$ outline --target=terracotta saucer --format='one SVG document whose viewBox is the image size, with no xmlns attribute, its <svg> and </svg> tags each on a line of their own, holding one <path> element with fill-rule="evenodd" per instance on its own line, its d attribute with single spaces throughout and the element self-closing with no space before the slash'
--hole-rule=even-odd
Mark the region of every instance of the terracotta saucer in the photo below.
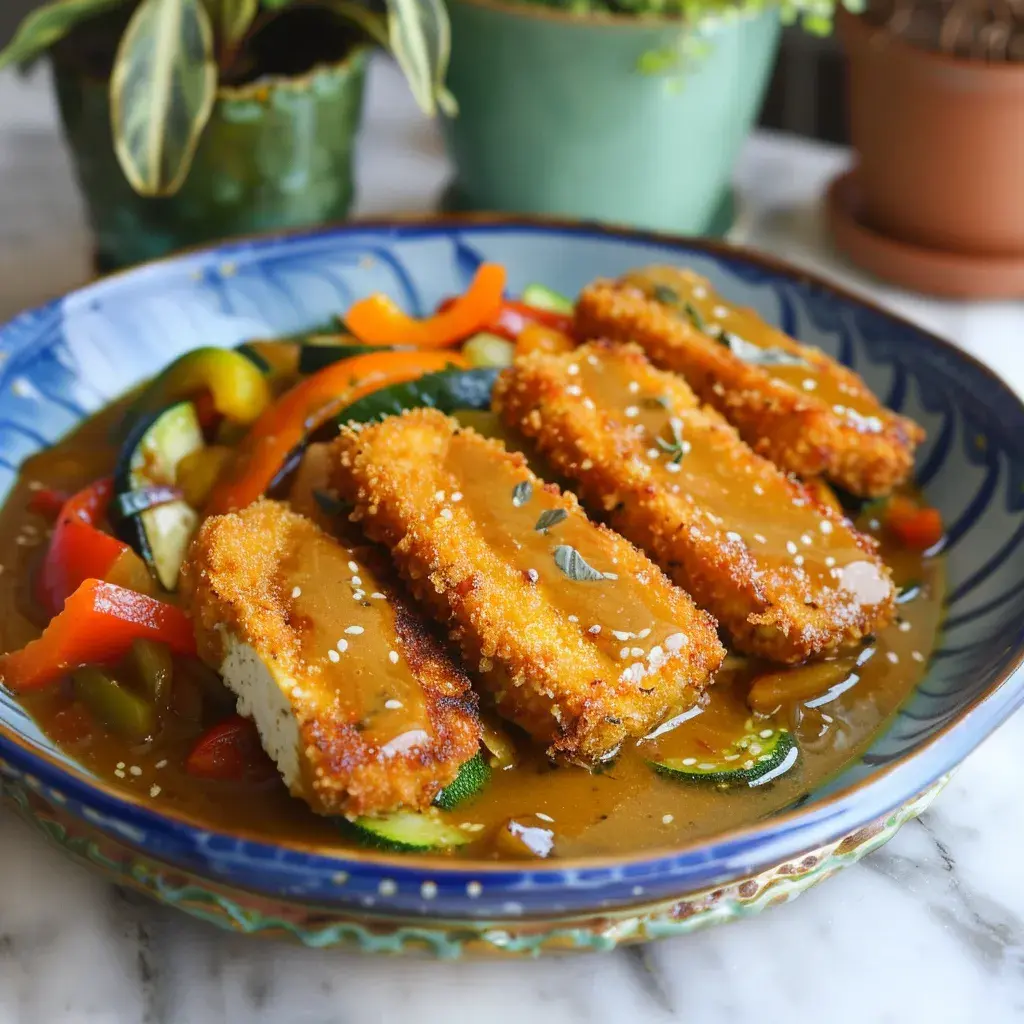
<svg viewBox="0 0 1024 1024">
<path fill-rule="evenodd" d="M 855 167 L 833 179 L 826 194 L 826 206 L 829 228 L 837 247 L 859 266 L 894 284 L 918 292 L 947 298 L 970 299 L 1003 299 L 1024 298 L 1024 252 L 1018 256 L 997 256 L 942 251 L 920 247 L 882 235 L 863 222 Z"/>
</svg>

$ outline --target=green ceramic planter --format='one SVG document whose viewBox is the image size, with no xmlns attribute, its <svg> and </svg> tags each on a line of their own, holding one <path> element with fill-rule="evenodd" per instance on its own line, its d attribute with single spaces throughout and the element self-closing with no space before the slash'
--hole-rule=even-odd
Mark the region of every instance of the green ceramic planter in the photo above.
<svg viewBox="0 0 1024 1024">
<path fill-rule="evenodd" d="M 775 8 L 701 28 L 684 69 L 658 74 L 638 70 L 643 57 L 679 46 L 680 24 L 614 16 L 577 17 L 545 7 L 480 0 L 450 0 L 454 54 L 447 84 L 460 104 L 460 115 L 446 124 L 447 142 L 458 171 L 453 203 L 466 208 L 579 217 L 685 233 L 705 233 L 728 198 L 730 179 L 739 148 L 757 117 L 778 46 L 781 25 Z"/>
<path fill-rule="evenodd" d="M 360 121 L 368 49 L 360 47 L 339 64 L 319 67 L 302 78 L 269 80 L 241 88 L 221 90 L 186 183 L 175 197 L 156 199 L 139 197 L 130 187 L 118 165 L 113 149 L 106 82 L 84 77 L 59 60 L 55 62 L 57 94 L 64 127 L 97 242 L 97 264 L 106 270 L 154 258 L 182 247 L 231 236 L 310 225 L 345 218 L 353 199 L 353 148 Z"/>
</svg>

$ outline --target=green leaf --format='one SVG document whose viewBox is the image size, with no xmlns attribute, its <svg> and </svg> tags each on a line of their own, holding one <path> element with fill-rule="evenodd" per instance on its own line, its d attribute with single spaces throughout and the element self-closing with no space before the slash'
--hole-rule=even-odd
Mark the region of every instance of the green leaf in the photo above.
<svg viewBox="0 0 1024 1024">
<path fill-rule="evenodd" d="M 454 100 L 444 87 L 451 47 L 450 24 L 443 0 L 386 0 L 387 4 L 390 48 L 405 75 L 415 99 L 426 114 L 433 116 L 439 108 L 448 115 L 454 114 L 456 107 Z"/>
<path fill-rule="evenodd" d="M 129 183 L 143 196 L 165 196 L 175 194 L 186 179 L 198 142 L 212 112 L 217 86 L 217 73 L 213 55 L 213 35 L 207 13 L 199 0 L 143 0 L 132 17 L 119 47 L 111 80 L 112 125 L 117 156 Z"/>
<path fill-rule="evenodd" d="M 10 44 L 0 54 L 0 69 L 12 64 L 25 64 L 30 62 L 63 38 L 80 22 L 99 15 L 106 10 L 125 2 L 125 0 L 59 0 L 33 12 L 24 19 Z"/>
<path fill-rule="evenodd" d="M 259 10 L 260 0 L 202 0 L 209 16 L 217 44 L 230 52 L 248 32 Z"/>
</svg>

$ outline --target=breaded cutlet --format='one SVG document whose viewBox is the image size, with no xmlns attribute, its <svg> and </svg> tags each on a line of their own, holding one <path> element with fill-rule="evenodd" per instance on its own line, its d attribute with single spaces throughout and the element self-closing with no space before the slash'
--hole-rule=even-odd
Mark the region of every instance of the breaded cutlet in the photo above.
<svg viewBox="0 0 1024 1024">
<path fill-rule="evenodd" d="M 531 438 L 555 471 L 577 481 L 583 501 L 657 561 L 673 579 L 718 619 L 738 649 L 781 663 L 795 663 L 850 645 L 887 623 L 893 615 L 895 591 L 888 571 L 875 552 L 875 544 L 830 508 L 817 504 L 803 487 L 750 449 L 719 413 L 701 403 L 680 376 L 655 369 L 638 346 L 596 342 L 562 355 L 536 353 L 522 357 L 502 374 L 495 389 L 495 404 L 507 425 Z"/>
<path fill-rule="evenodd" d="M 701 399 L 721 412 L 753 449 L 783 469 L 805 478 L 824 476 L 856 496 L 884 496 L 909 477 L 916 447 L 925 436 L 918 424 L 883 407 L 858 375 L 814 347 L 803 346 L 765 322 L 756 312 L 725 302 L 703 278 L 688 270 L 656 266 L 630 272 L 617 281 L 596 281 L 583 291 L 576 306 L 576 333 L 582 340 L 606 339 L 638 343 L 656 366 L 681 374 Z"/>
<path fill-rule="evenodd" d="M 588 520 L 574 497 L 539 479 L 528 469 L 524 458 L 434 410 L 417 409 L 370 426 L 345 428 L 337 441 L 334 483 L 339 496 L 355 505 L 354 517 L 370 538 L 384 545 L 426 610 L 450 627 L 467 666 L 493 696 L 498 711 L 547 746 L 550 756 L 589 767 L 611 758 L 626 738 L 643 736 L 668 716 L 692 705 L 725 656 L 710 616 L 700 610 L 647 557 L 619 535 Z"/>
<path fill-rule="evenodd" d="M 194 540 L 182 578 L 188 608 L 194 620 L 200 654 L 238 698 L 238 713 L 252 717 L 289 790 L 319 814 L 356 816 L 427 807 L 479 748 L 481 729 L 469 681 L 395 592 L 375 551 L 346 548 L 302 516 L 275 502 L 262 500 L 241 511 L 206 519 Z"/>
</svg>

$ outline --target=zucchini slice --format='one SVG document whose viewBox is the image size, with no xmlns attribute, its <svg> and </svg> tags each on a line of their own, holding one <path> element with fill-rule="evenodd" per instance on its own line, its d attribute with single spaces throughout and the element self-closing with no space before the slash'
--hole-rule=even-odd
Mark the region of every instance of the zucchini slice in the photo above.
<svg viewBox="0 0 1024 1024">
<path fill-rule="evenodd" d="M 797 762 L 799 751 L 792 733 L 784 729 L 766 729 L 748 732 L 720 754 L 701 759 L 693 757 L 665 759 L 650 763 L 654 771 L 676 780 L 712 784 L 723 787 L 744 786 L 754 787 L 769 783 L 789 770 Z"/>
<path fill-rule="evenodd" d="M 388 851 L 420 852 L 445 850 L 465 845 L 472 838 L 463 830 L 447 823 L 435 812 L 396 811 L 380 817 L 361 817 L 344 823 L 356 839 L 365 845 Z"/>
<path fill-rule="evenodd" d="M 488 783 L 492 771 L 480 751 L 469 760 L 462 765 L 456 778 L 438 794 L 434 801 L 435 806 L 445 810 L 451 810 L 473 797 Z"/>
<path fill-rule="evenodd" d="M 574 304 L 569 298 L 541 284 L 534 283 L 529 285 L 523 290 L 521 298 L 523 303 L 535 308 L 566 315 L 572 315 L 574 311 Z"/>
<path fill-rule="evenodd" d="M 177 466 L 181 459 L 204 446 L 202 431 L 192 403 L 184 400 L 139 422 L 123 446 L 115 472 L 115 499 L 119 508 L 125 511 L 146 503 L 135 501 L 135 492 L 175 486 Z M 128 514 L 114 524 L 117 534 L 142 557 L 165 590 L 176 590 L 180 567 L 199 520 L 198 514 L 183 500 L 178 499 L 139 509 L 135 514 Z"/>
</svg>

